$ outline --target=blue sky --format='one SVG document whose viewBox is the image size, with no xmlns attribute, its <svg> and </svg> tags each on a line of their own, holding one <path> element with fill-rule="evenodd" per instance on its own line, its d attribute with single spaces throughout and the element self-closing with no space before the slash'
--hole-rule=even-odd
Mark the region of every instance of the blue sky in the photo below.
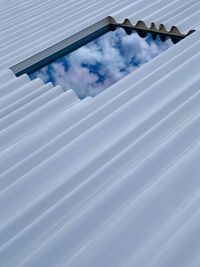
<svg viewBox="0 0 200 267">
<path fill-rule="evenodd" d="M 158 37 L 154 42 L 150 34 L 146 38 L 142 38 L 135 32 L 128 36 L 122 28 L 118 28 L 117 30 L 109 32 L 91 42 L 75 51 L 57 60 L 38 71 L 37 71 L 30 75 L 31 79 L 38 77 L 42 78 L 45 83 L 50 81 L 55 85 L 60 85 L 65 89 L 63 90 L 73 89 L 81 99 L 87 96 L 94 96 L 107 88 L 111 85 L 127 75 L 165 50 L 173 45 L 170 39 L 162 43 Z"/>
</svg>

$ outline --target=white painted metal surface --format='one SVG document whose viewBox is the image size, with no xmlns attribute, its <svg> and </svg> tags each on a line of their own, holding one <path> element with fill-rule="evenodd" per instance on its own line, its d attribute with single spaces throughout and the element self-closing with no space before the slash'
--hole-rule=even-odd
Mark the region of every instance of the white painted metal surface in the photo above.
<svg viewBox="0 0 200 267">
<path fill-rule="evenodd" d="M 129 18 L 132 23 L 136 24 L 138 20 L 142 20 L 150 27 L 151 22 L 155 22 L 157 28 L 162 22 L 168 30 L 176 24 L 182 33 L 187 33 L 190 29 L 199 29 L 200 4 L 199 0 L 158 0 L 154 1 L 150 0 L 111 0 L 113 1 L 102 0 L 98 1 L 94 0 L 80 0 L 76 1 L 72 0 L 69 1 L 59 0 L 32 1 L 28 0 L 18 3 L 14 1 L 13 5 L 6 3 L 1 5 L 0 14 L 0 70 L 6 67 L 10 67 L 35 54 L 55 44 L 60 41 L 106 17 L 111 15 L 118 22 L 123 22 L 125 18 Z"/>
<path fill-rule="evenodd" d="M 199 179 L 200 141 L 200 62 L 199 1 L 150 1 L 146 0 L 130 1 L 44 1 L 1 1 L 0 17 L 1 39 L 0 60 L 0 148 L 0 266 L 9 267 L 99 266 L 114 267 L 128 266 L 147 267 L 191 267 L 200 265 L 199 243 L 200 235 L 200 183 Z M 44 85 L 39 79 L 32 81 L 25 75 L 18 78 L 7 68 L 46 47 L 110 14 L 118 21 L 128 18 L 134 23 L 140 20 L 165 24 L 169 28 L 175 24 L 183 33 L 195 28 L 196 32 L 94 98 L 79 100 L 71 90 L 63 92 L 61 87 L 52 88 L 51 84 Z"/>
</svg>

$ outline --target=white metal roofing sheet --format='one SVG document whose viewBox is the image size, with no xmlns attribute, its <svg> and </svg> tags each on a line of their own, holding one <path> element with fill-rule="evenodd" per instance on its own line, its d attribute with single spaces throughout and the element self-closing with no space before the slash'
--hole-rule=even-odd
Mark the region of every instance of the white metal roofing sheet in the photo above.
<svg viewBox="0 0 200 267">
<path fill-rule="evenodd" d="M 199 1 L 97 1 L 19 1 L 1 1 L 0 18 L 1 37 L 0 64 L 0 144 L 0 266 L 6 267 L 103 266 L 171 267 L 199 267 L 200 261 L 199 247 L 200 197 L 199 167 L 200 149 L 200 75 L 199 64 L 200 60 Z M 148 26 L 150 22 L 164 23 L 168 30 L 175 24 L 183 33 L 193 29 L 197 31 L 94 98 L 88 97 L 81 101 L 71 90 L 64 92 L 60 86 L 54 87 L 50 84 L 45 85 L 38 79 L 31 82 L 26 74 L 17 78 L 8 68 L 29 56 L 96 21 L 111 14 L 118 21 L 128 18 L 134 23 L 142 19 Z"/>
<path fill-rule="evenodd" d="M 98 1 L 94 0 L 65 1 L 61 0 L 51 1 L 53 0 L 47 0 L 43 1 L 26 1 L 19 4 L 4 4 L 5 8 L 0 9 L 0 36 L 1 40 L 0 47 L 0 69 L 10 67 L 31 56 L 53 45 L 79 31 L 108 16 L 112 16 L 117 22 L 123 22 L 125 18 L 129 18 L 134 25 L 139 20 L 143 20 L 149 28 L 153 21 L 158 28 L 161 23 L 165 25 L 166 29 L 170 30 L 172 26 L 176 25 L 182 33 L 187 33 L 190 29 L 199 29 L 200 2 L 195 0 L 159 0 L 155 1 L 147 0 L 123 0 L 111 0 L 113 1 L 102 0 Z"/>
</svg>

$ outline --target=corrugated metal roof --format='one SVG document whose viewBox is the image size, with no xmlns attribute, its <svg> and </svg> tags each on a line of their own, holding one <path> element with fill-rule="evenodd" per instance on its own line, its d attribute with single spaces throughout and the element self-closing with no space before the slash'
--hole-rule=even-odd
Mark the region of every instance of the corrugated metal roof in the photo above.
<svg viewBox="0 0 200 267">
<path fill-rule="evenodd" d="M 49 47 L 104 18 L 111 15 L 117 22 L 122 22 L 127 18 L 134 24 L 141 20 L 143 20 L 149 28 L 153 21 L 158 28 L 160 24 L 164 24 L 167 30 L 170 30 L 173 25 L 177 26 L 182 33 L 186 33 L 192 29 L 199 29 L 200 2 L 195 0 L 189 0 L 185 1 L 181 0 L 159 0 L 155 1 L 147 0 L 123 0 L 114 0 L 110 1 L 104 0 L 96 1 L 92 0 L 88 1 L 83 0 L 75 1 L 68 1 L 60 0 L 54 1 L 50 0 L 40 1 L 37 0 L 33 2 L 29 1 L 20 1 L 20 4 L 4 4 L 5 8 L 2 7 L 0 11 L 0 36 L 1 40 L 0 47 L 0 70 L 6 67 L 10 67 L 31 56 Z"/>
<path fill-rule="evenodd" d="M 0 54 L 0 128 L 1 170 L 0 181 L 0 266 L 40 267 L 67 266 L 135 266 L 139 267 L 168 266 L 192 267 L 200 264 L 199 244 L 200 198 L 199 166 L 200 146 L 200 91 L 200 64 L 199 1 L 150 1 L 146 0 L 130 1 L 41 1 L 1 1 L 0 20 L 1 35 Z M 127 18 L 134 24 L 139 20 L 143 20 L 148 26 L 153 21 L 157 26 L 162 22 L 168 30 L 173 26 L 178 26 L 179 30 L 186 33 L 193 28 L 197 31 L 94 98 L 78 99 L 71 89 L 65 93 L 60 86 L 54 87 L 50 84 L 44 85 L 39 78 L 31 82 L 26 74 L 16 78 L 11 70 L 5 69 L 48 47 L 108 15 L 112 16 L 119 22 Z"/>
</svg>

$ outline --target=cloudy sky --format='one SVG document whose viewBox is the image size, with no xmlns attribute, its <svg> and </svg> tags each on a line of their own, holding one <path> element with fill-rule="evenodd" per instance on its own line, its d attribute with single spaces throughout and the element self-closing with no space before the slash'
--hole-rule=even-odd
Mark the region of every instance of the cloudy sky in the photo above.
<svg viewBox="0 0 200 267">
<path fill-rule="evenodd" d="M 149 35 L 145 38 L 140 38 L 135 31 L 131 35 L 127 35 L 125 31 L 121 28 L 119 28 L 113 32 L 109 32 L 68 55 L 57 60 L 40 70 L 30 75 L 31 79 L 38 77 L 42 78 L 45 83 L 50 81 L 55 85 L 61 85 L 66 90 L 73 89 L 81 99 L 87 96 L 94 96 L 142 65 L 161 53 L 165 50 L 173 45 L 171 41 L 161 42 L 158 37 L 156 41 L 152 40 L 151 35 Z"/>
</svg>

